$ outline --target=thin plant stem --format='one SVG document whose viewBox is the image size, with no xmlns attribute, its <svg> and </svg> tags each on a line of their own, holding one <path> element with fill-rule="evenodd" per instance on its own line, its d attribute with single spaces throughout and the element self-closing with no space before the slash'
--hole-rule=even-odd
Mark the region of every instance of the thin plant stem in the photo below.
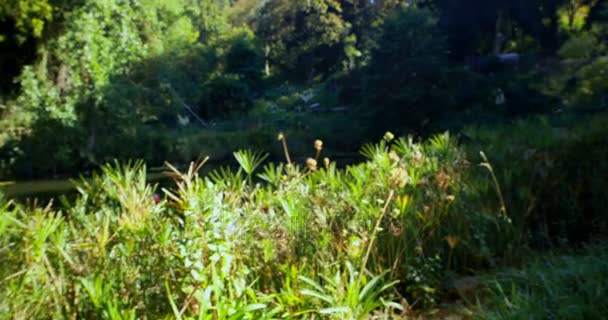
<svg viewBox="0 0 608 320">
<path fill-rule="evenodd" d="M 380 224 L 383 218 L 394 195 L 394 190 L 390 190 L 390 191 L 384 206 L 372 232 L 372 235 L 366 253 L 365 257 L 362 263 L 359 275 L 358 281 L 362 280 L 361 279 L 370 255 Z"/>
<path fill-rule="evenodd" d="M 505 204 L 504 196 L 497 178 L 494 172 L 493 168 L 489 162 L 488 159 L 483 151 L 481 151 L 480 154 L 484 162 L 480 164 L 480 166 L 485 167 L 489 172 L 493 180 L 500 203 L 501 206 L 500 211 L 505 215 L 507 215 L 506 202 Z"/>
</svg>

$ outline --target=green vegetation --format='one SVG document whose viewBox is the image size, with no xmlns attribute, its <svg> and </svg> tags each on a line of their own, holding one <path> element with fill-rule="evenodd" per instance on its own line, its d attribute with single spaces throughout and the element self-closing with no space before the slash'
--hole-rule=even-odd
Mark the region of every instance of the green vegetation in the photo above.
<svg viewBox="0 0 608 320">
<path fill-rule="evenodd" d="M 532 264 L 521 271 L 513 270 L 502 273 L 499 277 L 492 281 L 486 289 L 488 293 L 480 318 L 487 319 L 599 319 L 604 317 L 608 307 L 606 294 L 608 282 L 607 268 L 606 264 L 608 260 L 605 246 L 587 248 L 582 253 L 548 257 Z"/>
<path fill-rule="evenodd" d="M 537 0 L 516 2 L 468 0 L 455 8 L 449 1 L 352 0 L 276 1 L 243 0 L 85 1 L 14 0 L 0 4 L 0 65 L 7 75 L 0 80 L 0 176 L 4 179 L 73 175 L 114 160 L 143 159 L 153 167 L 169 161 L 186 164 L 203 153 L 221 157 L 240 147 L 265 148 L 279 130 L 290 134 L 300 153 L 305 142 L 322 135 L 328 148 L 336 153 L 351 152 L 386 131 L 427 136 L 447 130 L 459 130 L 469 124 L 505 123 L 516 117 L 562 110 L 569 112 L 595 111 L 606 109 L 605 82 L 607 25 L 605 5 L 600 1 Z"/>
<path fill-rule="evenodd" d="M 607 219 L 608 160 L 608 4 L 597 0 L 106 0 L 3 0 L 0 5 L 0 190 L 0 314 L 6 318 L 201 319 L 297 319 L 440 318 L 462 305 L 463 317 L 498 318 L 595 318 L 606 311 L 603 276 Z M 529 257 L 550 252 L 568 252 L 594 241 L 601 242 L 592 252 L 528 264 Z M 464 290 L 463 283 L 489 273 L 499 280 Z M 157 180 L 160 167 L 168 171 L 166 180 Z M 523 268 L 503 276 L 495 270 Z"/>
<path fill-rule="evenodd" d="M 321 160 L 323 143 L 316 140 L 311 149 L 315 154 L 302 165 L 291 161 L 285 135 L 278 136 L 287 156 L 286 163 L 261 165 L 266 155 L 242 150 L 234 154 L 240 165 L 238 170 L 219 168 L 200 178 L 197 172 L 206 163 L 192 164 L 185 173 L 172 168 L 170 174 L 177 184 L 169 190 L 164 189 L 165 199 L 154 199 L 155 186 L 146 183 L 146 169 L 142 163 L 103 167 L 103 173 L 79 184 L 79 196 L 73 200 L 64 199 L 59 206 L 33 207 L 4 201 L 2 212 L 2 275 L 1 310 L 10 318 L 60 318 L 64 317 L 111 318 L 207 317 L 216 318 L 310 318 L 318 316 L 354 319 L 410 315 L 421 307 L 431 307 L 445 298 L 456 275 L 500 265 L 518 263 L 541 238 L 549 244 L 580 241 L 572 231 L 584 230 L 587 236 L 604 233 L 608 222 L 600 206 L 606 197 L 592 193 L 585 203 L 574 203 L 570 189 L 553 189 L 550 196 L 532 184 L 522 190 L 513 171 L 485 158 L 475 160 L 447 134 L 439 135 L 421 144 L 387 133 L 381 142 L 361 149 L 368 161 L 339 170 L 331 159 Z M 529 155 L 519 174 L 528 176 L 541 169 L 537 166 L 558 154 L 563 162 L 552 164 L 561 171 L 580 162 L 576 149 L 551 150 L 553 139 L 566 146 L 569 140 L 592 143 L 593 137 L 578 136 L 574 127 L 573 136 L 556 134 L 548 139 L 540 129 L 530 140 L 547 156 L 536 159 Z M 606 188 L 601 173 L 588 171 L 579 187 Z M 569 219 L 575 208 L 592 203 L 584 219 Z M 509 155 L 515 145 L 505 148 L 505 163 L 517 160 Z M 594 127 L 598 130 L 606 129 L 605 118 Z M 487 144 L 498 156 L 501 145 Z M 531 206 L 528 202 L 532 197 L 545 206 Z M 587 299 L 577 303 L 578 308 L 589 308 Z M 543 210 L 563 207 L 549 216 Z M 563 176 L 547 173 L 546 177 L 558 179 Z M 596 303 L 604 302 L 602 296 L 594 296 Z M 477 129 L 477 136 L 484 137 L 484 129 Z M 544 146 L 533 138 L 546 140 Z M 560 155 L 571 152 L 572 158 Z M 526 124 L 537 129 L 536 123 Z"/>
</svg>

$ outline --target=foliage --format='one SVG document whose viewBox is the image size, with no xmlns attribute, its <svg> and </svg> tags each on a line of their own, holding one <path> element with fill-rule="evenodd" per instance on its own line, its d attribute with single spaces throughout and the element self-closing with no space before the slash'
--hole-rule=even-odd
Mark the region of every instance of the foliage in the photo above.
<svg viewBox="0 0 608 320">
<path fill-rule="evenodd" d="M 375 123 L 391 127 L 399 126 L 411 128 L 418 128 L 432 116 L 449 110 L 451 105 L 450 95 L 447 89 L 448 82 L 445 55 L 446 50 L 443 38 L 435 24 L 435 20 L 429 11 L 413 8 L 404 8 L 385 22 L 383 34 L 379 42 L 379 47 L 372 52 L 371 60 L 367 70 L 363 75 L 363 89 L 360 99 L 367 99 L 364 107 L 375 116 Z"/>
<path fill-rule="evenodd" d="M 530 264 L 522 270 L 509 270 L 501 274 L 485 288 L 484 293 L 480 293 L 482 304 L 476 318 L 485 319 L 569 319 L 580 318 L 589 319 L 602 318 L 607 311 L 606 296 L 608 281 L 606 270 L 607 253 L 605 246 L 593 246 L 576 253 L 559 256 L 550 256 Z"/>
<path fill-rule="evenodd" d="M 216 116 L 235 111 L 243 111 L 252 104 L 254 93 L 261 85 L 261 64 L 253 34 L 244 28 L 236 29 L 210 27 L 199 30 L 195 21 L 207 14 L 217 14 L 219 4 L 207 3 L 198 9 L 189 7 L 187 1 L 146 1 L 139 3 L 116 1 L 107 2 L 89 2 L 66 12 L 65 30 L 57 37 L 49 39 L 41 51 L 41 59 L 34 65 L 24 67 L 19 78 L 20 90 L 17 99 L 8 102 L 8 112 L 3 122 L 12 129 L 2 138 L 3 162 L 10 163 L 4 175 L 36 176 L 70 172 L 74 168 L 87 168 L 112 159 L 145 158 L 159 164 L 169 158 L 154 161 L 154 154 L 168 155 L 168 138 L 183 118 L 200 128 L 198 117 Z M 39 159 L 41 154 L 51 154 L 48 164 L 32 163 L 27 159 Z M 207 41 L 207 46 L 194 42 L 198 41 Z M 142 148 L 122 148 L 128 145 Z M 140 151 L 156 149 L 149 153 Z"/>
<path fill-rule="evenodd" d="M 19 42 L 24 42 L 29 34 L 36 38 L 40 38 L 45 28 L 45 24 L 53 19 L 53 4 L 45 0 L 33 0 L 21 1 L 7 0 L 0 4 L 0 21 L 13 20 L 15 29 L 18 31 L 16 35 L 8 35 L 3 33 L 5 32 L 0 33 L 0 42 L 4 41 L 7 36 L 16 36 Z"/>
<path fill-rule="evenodd" d="M 561 58 L 572 59 L 588 59 L 594 57 L 596 51 L 600 51 L 601 47 L 596 36 L 590 33 L 586 32 L 571 38 L 562 46 L 558 52 L 558 54 Z"/>
<path fill-rule="evenodd" d="M 37 201 L 21 203 L 0 195 L 0 314 L 7 318 L 124 318 L 233 319 L 320 318 L 353 319 L 406 317 L 451 298 L 449 290 L 457 276 L 520 262 L 529 250 L 578 245 L 608 232 L 607 201 L 607 116 L 597 113 L 608 106 L 607 6 L 602 0 L 415 0 L 275 0 L 138 0 L 5 0 L 0 7 L 0 103 L 0 177 L 45 177 L 85 170 L 101 171 L 79 183 L 78 195 L 56 199 L 45 205 Z M 589 305 L 603 306 L 601 263 L 588 257 L 534 265 L 517 277 L 509 295 L 502 279 L 489 294 L 493 311 L 487 311 L 488 318 L 599 316 Z M 163 189 L 147 182 L 145 162 L 127 159 L 143 159 L 152 167 L 167 161 L 174 184 Z M 413 135 L 396 139 L 390 132 L 377 144 L 365 144 L 359 157 L 335 158 L 389 129 Z M 196 162 L 182 172 L 175 168 L 199 158 L 205 153 L 222 163 Z M 561 303 L 566 287 L 572 287 L 574 303 Z M 545 117 L 520 119 L 533 113 L 545 113 Z M 435 133 L 465 127 L 452 135 Z M 591 274 L 582 276 L 573 272 L 577 267 Z M 430 137 L 420 143 L 413 134 Z"/>
<path fill-rule="evenodd" d="M 602 210 L 605 206 L 605 169 L 593 160 L 607 156 L 600 138 L 605 137 L 605 120 L 599 118 L 589 127 L 557 131 L 543 121 L 519 122 L 502 130 L 468 129 L 468 154 L 447 132 L 420 143 L 388 133 L 379 143 L 364 146 L 361 151 L 368 161 L 340 169 L 334 160 L 322 159 L 323 141 L 314 141 L 314 155 L 303 164 L 293 161 L 287 149 L 287 137 L 280 135 L 288 163 L 264 164 L 265 154 L 243 150 L 235 153 L 239 169 L 218 168 L 206 176 L 198 176 L 204 161 L 181 172 L 169 165 L 175 186 L 164 190 L 164 198 L 154 194 L 158 186 L 147 184 L 143 162 L 102 166 L 102 174 L 80 183 L 78 198 L 47 206 L 2 202 L 0 221 L 1 278 L 0 309 L 10 317 L 51 318 L 61 316 L 92 317 L 140 317 L 282 318 L 323 316 L 354 319 L 404 315 L 416 308 L 433 306 L 443 298 L 455 274 L 513 263 L 525 257 L 528 245 L 578 243 L 608 231 Z M 515 305 L 527 308 L 518 290 L 510 307 L 493 309 L 497 312 L 518 312 Z M 481 167 L 472 165 L 479 148 L 483 148 Z M 584 284 L 579 287 L 584 300 L 594 287 Z M 513 144 L 504 144 L 506 134 L 512 137 Z"/>
<path fill-rule="evenodd" d="M 442 0 L 401 1 L 335 0 L 294 1 L 222 0 L 139 1 L 9 0 L 0 5 L 0 64 L 7 76 L 0 80 L 1 101 L 0 124 L 6 129 L 0 138 L 4 176 L 45 176 L 95 167 L 111 159 L 145 158 L 155 164 L 172 159 L 170 138 L 221 122 L 268 124 L 275 129 L 303 135 L 337 133 L 327 144 L 346 152 L 387 129 L 424 135 L 450 128 L 460 128 L 468 122 L 499 121 L 565 107 L 575 109 L 594 109 L 606 106 L 603 73 L 605 49 L 607 35 L 605 7 L 601 1 L 528 0 L 454 3 Z M 315 93 L 313 100 L 301 101 L 299 93 L 289 92 L 276 95 L 286 87 L 300 88 L 304 85 Z M 299 113 L 317 102 L 323 111 L 342 110 L 344 117 L 332 112 L 312 117 Z M 495 54 L 517 53 L 516 59 L 504 64 Z M 41 158 L 49 152 L 48 166 L 29 160 Z M 274 104 L 284 110 L 266 110 Z M 495 103 L 502 94 L 505 103 Z"/>
<path fill-rule="evenodd" d="M 570 105 L 581 109 L 590 108 L 604 108 L 608 107 L 608 97 L 606 93 L 608 89 L 606 85 L 608 78 L 607 74 L 604 70 L 608 67 L 608 55 L 605 55 L 598 58 L 590 64 L 586 65 L 576 72 L 574 76 L 576 85 L 575 84 L 574 95 L 570 97 L 566 102 Z"/>
<path fill-rule="evenodd" d="M 398 304 L 384 301 L 380 298 L 383 293 L 399 281 L 386 284 L 382 283 L 382 278 L 386 276 L 386 272 L 369 280 L 364 276 L 359 276 L 351 263 L 346 263 L 346 274 L 342 274 L 338 270 L 332 278 L 323 276 L 325 284 L 324 287 L 312 279 L 300 276 L 301 281 L 308 285 L 311 289 L 304 289 L 300 292 L 305 296 L 309 296 L 317 300 L 323 307 L 314 311 L 322 315 L 328 315 L 332 318 L 341 319 L 365 319 L 376 310 L 385 308 L 387 309 L 394 308 L 400 310 L 403 308 Z"/>
<path fill-rule="evenodd" d="M 165 191 L 166 199 L 154 200 L 155 186 L 145 183 L 145 167 L 140 163 L 103 167 L 103 172 L 79 187 L 80 196 L 55 208 L 50 205 L 44 208 L 13 205 L 2 209 L 2 250 L 7 250 L 0 275 L 5 284 L 0 292 L 3 315 L 43 318 L 61 316 L 114 317 L 118 314 L 134 317 L 182 317 L 247 318 L 296 317 L 329 314 L 357 319 L 379 312 L 388 315 L 404 308 L 394 295 L 396 289 L 408 297 L 410 304 L 427 297 L 418 290 L 438 290 L 437 282 L 421 283 L 406 275 L 415 261 L 424 261 L 427 255 L 439 255 L 441 267 L 432 276 L 441 279 L 443 267 L 458 269 L 474 266 L 500 252 L 494 246 L 486 249 L 487 256 L 482 257 L 474 233 L 484 237 L 496 236 L 495 227 L 509 228 L 494 205 L 472 214 L 468 210 L 476 199 L 475 192 L 464 188 L 463 180 L 469 174 L 462 152 L 446 134 L 422 144 L 406 140 L 394 140 L 388 135 L 380 144 L 364 148 L 370 161 L 341 170 L 330 159 L 316 166 L 309 160 L 305 169 L 292 162 L 280 166 L 266 165 L 264 178 L 272 184 L 262 184 L 225 168 L 207 177 L 198 177 L 199 166 L 192 165 L 187 172 L 171 171 L 177 187 Z M 263 158 L 238 152 L 244 170 L 250 176 Z M 445 236 L 458 237 L 462 241 L 447 261 L 448 246 Z M 320 153 L 323 144 L 316 141 L 315 148 Z M 403 281 L 395 288 L 396 278 Z"/>
<path fill-rule="evenodd" d="M 339 0 L 314 0 L 303 2 L 279 1 L 266 2 L 261 9 L 258 30 L 265 42 L 270 46 L 271 56 L 274 63 L 284 69 L 294 72 L 300 79 L 311 80 L 319 74 L 324 75 L 331 71 L 330 68 L 338 63 L 340 52 L 337 48 L 348 31 L 348 26 L 341 16 L 342 7 Z"/>
<path fill-rule="evenodd" d="M 605 187 L 606 181 L 602 178 L 606 173 L 605 166 L 593 159 L 600 159 L 606 156 L 608 148 L 602 137 L 606 134 L 606 115 L 579 119 L 557 118 L 551 121 L 547 118 L 516 122 L 499 128 L 471 128 L 465 131 L 467 136 L 472 139 L 470 146 L 472 153 L 484 147 L 496 170 L 499 182 L 503 189 L 507 205 L 511 206 L 512 217 L 515 224 L 520 226 L 520 237 L 531 237 L 531 242 L 537 247 L 557 246 L 588 241 L 594 235 L 606 233 L 608 223 L 602 209 L 606 204 L 606 200 L 597 192 Z M 527 234 L 524 230 L 539 230 Z"/>
<path fill-rule="evenodd" d="M 525 47 L 522 42 L 530 42 L 530 40 L 539 44 L 531 46 L 533 50 L 537 48 L 552 50 L 558 41 L 557 10 L 571 1 L 551 0 L 492 0 L 480 2 L 475 0 L 468 0 L 457 2 L 442 0 L 434 0 L 432 1 L 420 1 L 422 5 L 435 9 L 440 17 L 439 25 L 448 38 L 452 56 L 462 59 L 473 55 L 478 56 L 493 55 L 503 53 L 509 47 Z"/>
</svg>

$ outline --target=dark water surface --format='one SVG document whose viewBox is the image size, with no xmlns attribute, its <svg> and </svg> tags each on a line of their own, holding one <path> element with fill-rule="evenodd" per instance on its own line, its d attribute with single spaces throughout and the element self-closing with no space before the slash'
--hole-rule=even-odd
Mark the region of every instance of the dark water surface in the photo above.
<svg viewBox="0 0 608 320">
<path fill-rule="evenodd" d="M 6 198 L 13 199 L 17 201 L 24 201 L 36 199 L 43 202 L 49 201 L 63 195 L 70 196 L 75 196 L 77 193 L 76 186 L 83 179 L 79 178 L 58 178 L 56 179 L 43 179 L 27 181 L 0 181 L 0 190 Z M 148 183 L 157 184 L 161 187 L 169 188 L 173 186 L 173 181 L 164 173 L 168 168 L 158 167 L 149 170 L 146 175 Z M 206 163 L 201 170 L 200 175 L 204 176 L 211 171 L 220 167 L 225 166 L 236 169 L 239 165 L 234 161 L 217 161 Z M 350 156 L 334 158 L 341 167 L 359 162 L 361 159 Z M 177 168 L 183 172 L 187 171 L 187 166 L 181 166 Z M 305 158 L 299 159 L 293 159 L 299 163 L 303 163 Z M 90 181 L 90 177 L 85 177 L 86 181 Z"/>
<path fill-rule="evenodd" d="M 26 181 L 4 181 L 0 182 L 0 190 L 7 198 L 19 201 L 31 199 L 35 199 L 47 201 L 62 195 L 74 195 L 77 193 L 76 189 L 77 185 L 81 182 L 81 178 L 60 178 L 56 179 L 50 179 Z M 158 183 L 165 186 L 170 184 L 170 180 L 167 176 L 160 172 L 148 172 L 146 176 L 149 183 Z M 91 181 L 88 177 L 84 180 Z"/>
</svg>

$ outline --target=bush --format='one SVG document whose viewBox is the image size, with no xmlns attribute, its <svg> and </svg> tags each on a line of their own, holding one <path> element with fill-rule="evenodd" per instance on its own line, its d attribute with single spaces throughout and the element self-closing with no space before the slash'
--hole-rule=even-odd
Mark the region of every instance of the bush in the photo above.
<svg viewBox="0 0 608 320">
<path fill-rule="evenodd" d="M 19 136 L 19 140 L 11 139 L 0 147 L 0 158 L 6 165 L 0 173 L 0 177 L 14 177 L 29 178 L 59 174 L 71 171 L 75 167 L 81 167 L 86 160 L 86 155 L 78 152 L 87 143 L 82 134 L 82 130 L 64 124 L 59 121 L 48 119 L 39 119 L 35 124 L 36 129 L 29 132 L 24 132 Z"/>
<path fill-rule="evenodd" d="M 250 88 L 246 83 L 242 82 L 239 78 L 231 76 L 223 76 L 214 79 L 204 87 L 204 91 L 201 99 L 199 105 L 200 114 L 205 118 L 224 116 L 230 113 L 247 111 L 248 108 L 253 105 L 253 93 Z"/>
<path fill-rule="evenodd" d="M 593 62 L 583 67 L 574 74 L 575 82 L 574 95 L 568 100 L 569 104 L 580 109 L 597 109 L 601 108 L 604 109 L 608 107 L 608 95 L 605 93 L 608 92 L 608 64 L 608 56 L 601 56 L 593 61 Z"/>
<path fill-rule="evenodd" d="M 589 32 L 583 32 L 583 33 L 573 36 L 564 43 L 557 53 L 560 58 L 565 59 L 588 59 L 594 57 L 600 49 L 597 37 L 593 34 Z"/>
<path fill-rule="evenodd" d="M 0 278 L 6 282 L 0 290 L 0 310 L 11 317 L 53 318 L 63 315 L 91 318 L 127 315 L 132 318 L 206 315 L 221 319 L 238 314 L 246 318 L 270 318 L 279 314 L 294 318 L 330 314 L 334 318 L 363 318 L 379 312 L 389 316 L 403 308 L 394 294 L 397 289 L 413 304 L 419 305 L 436 300 L 446 270 L 462 270 L 485 263 L 500 254 L 501 230 L 510 226 L 496 204 L 479 206 L 477 193 L 465 183 L 472 176 L 463 152 L 447 134 L 421 144 L 405 139 L 394 140 L 388 135 L 381 143 L 363 148 L 367 162 L 340 170 L 331 160 L 309 159 L 304 168 L 295 163 L 262 166 L 262 153 L 236 152 L 241 170 L 217 169 L 206 177 L 199 177 L 194 165 L 185 173 L 173 172 L 177 184 L 164 200 L 154 195 L 156 187 L 145 183 L 145 167 L 139 163 L 122 166 L 104 166 L 102 175 L 80 185 L 77 200 L 65 202 L 60 211 L 52 207 L 31 209 L 20 205 L 0 209 L 0 249 L 6 258 L 0 261 Z M 322 151 L 322 142 L 315 142 L 316 152 Z M 403 280 L 396 288 L 394 280 Z"/>
</svg>

